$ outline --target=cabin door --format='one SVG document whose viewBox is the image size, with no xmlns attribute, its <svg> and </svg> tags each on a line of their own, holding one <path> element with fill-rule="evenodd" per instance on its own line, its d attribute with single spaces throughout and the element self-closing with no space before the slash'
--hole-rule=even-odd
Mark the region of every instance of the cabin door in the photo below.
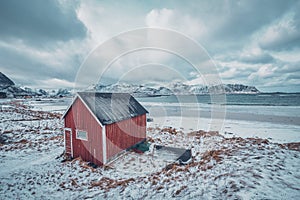
<svg viewBox="0 0 300 200">
<path fill-rule="evenodd" d="M 64 131 L 65 146 L 65 150 L 66 154 L 71 155 L 69 156 L 73 157 L 73 153 L 72 140 L 72 130 L 68 128 L 67 127 Z"/>
</svg>

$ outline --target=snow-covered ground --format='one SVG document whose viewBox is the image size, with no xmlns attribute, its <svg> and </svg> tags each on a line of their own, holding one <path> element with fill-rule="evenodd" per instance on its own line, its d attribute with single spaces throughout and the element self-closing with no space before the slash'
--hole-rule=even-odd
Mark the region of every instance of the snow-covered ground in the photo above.
<svg viewBox="0 0 300 200">
<path fill-rule="evenodd" d="M 114 199 L 214 199 L 300 199 L 300 168 L 299 143 L 286 143 L 290 142 L 300 142 L 299 136 L 292 136 L 299 134 L 299 126 L 294 126 L 294 131 L 288 126 L 264 123 L 258 125 L 258 129 L 253 128 L 253 123 L 233 120 L 225 121 L 222 131 L 218 132 L 197 131 L 200 129 L 211 130 L 209 119 L 204 119 L 172 117 L 156 117 L 153 122 L 148 123 L 147 140 L 151 142 L 150 151 L 143 154 L 139 154 L 132 152 L 125 153 L 105 167 L 92 168 L 85 162 L 79 159 L 63 162 L 63 157 L 59 157 L 63 152 L 63 125 L 59 118 L 61 114 L 61 107 L 57 108 L 63 100 L 67 104 L 70 99 L 49 99 L 45 102 L 15 101 L 1 101 L 0 126 L 1 131 L 0 144 L 0 199 L 101 199 L 105 198 Z M 159 144 L 173 147 L 192 148 L 193 161 L 188 165 L 182 166 L 173 164 L 155 154 L 152 144 Z"/>
<path fill-rule="evenodd" d="M 300 141 L 300 126 L 286 124 L 288 125 L 267 122 L 235 120 L 225 119 L 224 121 L 219 119 L 219 123 L 222 123 L 222 128 L 217 130 L 221 134 L 226 138 L 237 137 L 241 137 L 245 138 L 249 137 L 258 138 L 262 138 L 267 139 L 273 142 L 279 143 L 298 142 Z M 149 126 L 160 127 L 172 127 L 183 130 L 186 132 L 197 130 L 204 130 L 208 131 L 211 130 L 216 131 L 217 128 L 213 125 L 217 121 L 209 118 L 182 117 L 174 116 L 167 117 L 153 117 L 154 121 L 148 124 Z"/>
</svg>

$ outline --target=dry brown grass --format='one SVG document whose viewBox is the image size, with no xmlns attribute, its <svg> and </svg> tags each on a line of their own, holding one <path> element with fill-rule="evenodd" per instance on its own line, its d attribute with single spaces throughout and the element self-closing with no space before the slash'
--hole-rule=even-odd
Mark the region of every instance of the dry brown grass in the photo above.
<svg viewBox="0 0 300 200">
<path fill-rule="evenodd" d="M 13 101 L 8 103 L 6 103 L 12 106 L 12 108 L 8 110 L 2 110 L 1 112 L 11 113 L 12 112 L 21 114 L 27 116 L 27 118 L 20 119 L 14 120 L 17 121 L 24 121 L 33 120 L 50 119 L 61 118 L 62 114 L 58 113 L 54 113 L 45 111 L 40 111 L 32 110 L 27 106 L 18 101 Z M 28 119 L 28 117 L 33 117 L 33 119 Z M 10 121 L 12 121 L 11 119 Z"/>
<path fill-rule="evenodd" d="M 148 142 L 152 143 L 156 142 L 155 141 L 153 138 L 149 137 L 147 139 Z"/>
<path fill-rule="evenodd" d="M 174 135 L 176 135 L 183 132 L 180 130 L 179 131 L 174 128 L 170 127 L 167 127 L 160 130 L 161 133 L 168 133 Z"/>
<path fill-rule="evenodd" d="M 256 147 L 261 150 L 265 148 L 264 147 L 270 143 L 267 139 L 255 138 L 244 138 L 246 139 L 239 137 L 234 137 L 232 138 L 224 138 L 222 142 L 224 145 L 224 143 L 228 143 L 232 145 L 232 148 L 238 148 L 243 147 L 247 145 L 251 145 L 252 147 Z"/>
<path fill-rule="evenodd" d="M 213 159 L 217 162 L 219 162 L 223 159 L 223 155 L 224 156 L 226 151 L 224 150 L 208 150 L 210 151 L 206 151 L 202 156 L 202 160 L 207 163 L 208 162 Z"/>
<path fill-rule="evenodd" d="M 197 137 L 206 137 L 217 136 L 221 136 L 218 131 L 209 131 L 197 130 L 199 131 L 194 131 L 187 134 L 188 136 Z"/>
<path fill-rule="evenodd" d="M 99 181 L 95 181 L 91 182 L 90 187 L 88 188 L 99 187 L 102 189 L 107 191 L 113 188 L 119 187 L 120 186 L 124 187 L 128 185 L 130 183 L 136 180 L 132 178 L 120 180 L 116 180 L 106 177 L 102 177 Z"/>
<path fill-rule="evenodd" d="M 155 189 L 158 191 L 163 189 L 165 187 L 161 186 L 159 186 Z"/>
<path fill-rule="evenodd" d="M 173 163 L 169 164 L 163 169 L 164 171 L 175 170 L 177 168 L 178 164 L 176 163 Z"/>
<path fill-rule="evenodd" d="M 71 179 L 71 185 L 75 187 L 78 187 L 78 184 L 76 180 L 75 179 Z"/>
<path fill-rule="evenodd" d="M 280 147 L 286 149 L 297 151 L 300 151 L 300 142 L 293 142 L 295 143 L 291 143 L 279 144 Z"/>
<path fill-rule="evenodd" d="M 31 141 L 25 140 L 27 139 L 23 139 L 14 143 L 17 144 L 26 144 L 30 142 Z"/>
<path fill-rule="evenodd" d="M 267 139 L 255 138 L 248 138 L 244 139 L 246 140 L 252 144 L 253 145 L 265 145 L 270 143 Z"/>
</svg>

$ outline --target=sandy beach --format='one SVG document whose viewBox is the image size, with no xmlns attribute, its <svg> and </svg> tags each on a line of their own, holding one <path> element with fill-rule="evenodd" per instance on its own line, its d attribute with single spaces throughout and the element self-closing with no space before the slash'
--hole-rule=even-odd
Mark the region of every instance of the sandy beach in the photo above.
<svg viewBox="0 0 300 200">
<path fill-rule="evenodd" d="M 277 114 L 277 107 L 270 108 L 274 110 L 265 112 L 266 107 L 255 107 L 256 110 L 252 111 L 253 107 L 249 106 L 246 111 L 245 107 L 240 111 L 231 107 L 227 106 L 213 106 L 202 108 L 201 106 L 180 104 L 175 106 L 163 104 L 159 105 L 154 103 L 154 104 L 149 103 L 149 102 L 142 104 L 150 110 L 151 115 L 155 117 L 162 117 L 171 116 L 176 117 L 180 116 L 188 118 L 199 118 L 218 119 L 237 120 L 246 121 L 263 122 L 267 122 L 276 124 L 289 125 L 295 125 L 300 126 L 300 118 L 296 111 L 300 112 L 299 107 L 293 107 L 289 116 L 285 113 L 281 113 Z"/>
<path fill-rule="evenodd" d="M 236 136 L 241 137 L 256 137 L 269 139 L 275 142 L 300 142 L 300 118 L 297 113 L 300 107 L 280 107 L 276 111 L 276 107 L 255 107 L 251 106 L 247 107 L 241 107 L 241 110 L 237 109 L 240 107 L 230 107 L 232 106 L 222 107 L 218 106 L 212 107 L 204 107 L 204 108 L 194 104 L 185 104 L 171 105 L 159 103 L 154 103 L 146 102 L 145 105 L 149 111 L 149 117 L 154 119 L 153 120 L 152 126 L 163 127 L 169 127 L 167 126 L 175 127 L 179 129 L 185 128 L 185 131 L 194 130 L 218 131 L 226 137 L 232 137 Z"/>
</svg>

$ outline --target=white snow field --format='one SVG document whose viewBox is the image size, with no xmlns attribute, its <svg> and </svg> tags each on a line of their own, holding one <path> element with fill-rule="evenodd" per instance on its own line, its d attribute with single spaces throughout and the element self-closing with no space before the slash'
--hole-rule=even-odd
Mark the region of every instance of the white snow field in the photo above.
<svg viewBox="0 0 300 200">
<path fill-rule="evenodd" d="M 150 144 L 150 151 L 143 154 L 131 152 L 126 152 L 105 167 L 93 168 L 79 158 L 63 162 L 63 157 L 59 156 L 64 152 L 63 141 L 63 124 L 60 119 L 63 104 L 67 105 L 71 99 L 51 99 L 44 103 L 42 98 L 42 102 L 36 102 L 36 108 L 30 100 L 21 100 L 1 101 L 0 120 L 1 133 L 0 138 L 0 199 L 146 199 L 300 199 L 300 150 L 298 137 L 289 136 L 287 140 L 284 134 L 274 130 L 285 131 L 285 126 L 275 125 L 272 130 L 271 124 L 263 127 L 270 132 L 258 138 L 260 129 L 252 128 L 256 131 L 251 134 L 250 127 L 246 122 L 240 123 L 236 121 L 229 122 L 237 127 L 233 134 L 220 135 L 217 131 L 198 131 L 199 127 L 208 130 L 203 120 L 203 127 L 185 123 L 178 124 L 179 119 L 175 117 L 162 118 L 154 118 L 154 122 L 148 123 L 147 139 Z M 153 148 L 154 144 L 183 148 L 192 148 L 193 161 L 189 164 L 181 166 L 176 163 L 172 163 L 156 154 Z M 299 131 L 299 127 L 295 126 L 295 130 L 288 133 L 291 135 Z M 229 128 L 225 125 L 225 131 L 230 132 Z M 238 133 L 237 129 L 247 133 Z M 272 134 L 273 130 L 277 134 Z"/>
</svg>

